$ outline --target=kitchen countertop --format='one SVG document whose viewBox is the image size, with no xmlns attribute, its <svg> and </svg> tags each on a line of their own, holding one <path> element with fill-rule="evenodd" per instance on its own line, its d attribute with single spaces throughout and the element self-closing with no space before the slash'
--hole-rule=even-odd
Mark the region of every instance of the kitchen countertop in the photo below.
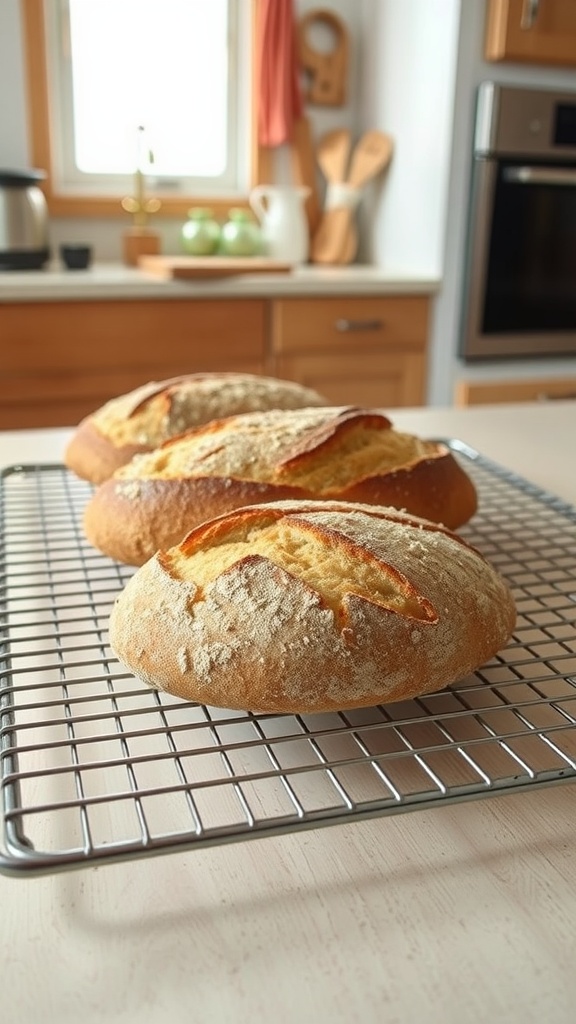
<svg viewBox="0 0 576 1024">
<path fill-rule="evenodd" d="M 370 266 L 356 265 L 342 268 L 301 266 L 288 273 L 243 274 L 235 277 L 193 281 L 166 281 L 136 268 L 102 263 L 83 271 L 66 271 L 57 263 L 41 271 L 13 272 L 0 272 L 0 302 L 81 300 L 90 299 L 182 298 L 227 297 L 310 296 L 333 293 L 341 295 L 432 294 L 438 289 L 439 281 L 433 278 L 408 276 Z"/>
<path fill-rule="evenodd" d="M 0 983 L 2 1024 L 38 1024 L 39 1020 L 96 1024 L 103 1022 L 246 1024 L 262 1021 L 340 1024 L 453 1024 L 573 1022 L 576 993 L 574 934 L 576 915 L 576 787 L 567 784 L 290 835 L 37 878 L 0 877 L 2 956 Z M 391 417 L 397 427 L 430 436 L 456 437 L 576 505 L 576 402 L 446 409 L 393 410 Z M 0 464 L 60 458 L 68 430 L 0 433 Z"/>
</svg>

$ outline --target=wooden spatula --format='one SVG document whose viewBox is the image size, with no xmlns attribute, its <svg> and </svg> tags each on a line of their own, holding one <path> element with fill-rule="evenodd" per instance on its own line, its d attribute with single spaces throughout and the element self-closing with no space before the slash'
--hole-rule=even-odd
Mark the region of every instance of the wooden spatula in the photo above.
<svg viewBox="0 0 576 1024">
<path fill-rule="evenodd" d="M 313 263 L 330 264 L 337 264 L 341 262 L 341 254 L 347 237 L 351 215 L 350 210 L 343 206 L 335 206 L 324 211 L 318 228 L 312 240 L 311 255 Z"/>
<path fill-rule="evenodd" d="M 312 241 L 311 256 L 313 262 L 330 264 L 338 261 L 341 245 L 342 231 L 346 226 L 349 213 L 338 207 L 327 207 L 323 212 Z M 317 147 L 317 160 L 329 186 L 345 183 L 351 145 L 351 133 L 345 129 L 330 132 L 323 136 Z"/>
<path fill-rule="evenodd" d="M 323 213 L 312 241 L 311 255 L 314 263 L 337 263 L 339 256 L 343 234 L 346 228 L 348 212 L 337 207 L 328 207 Z M 341 184 L 345 180 L 352 139 L 351 133 L 344 128 L 329 132 L 320 139 L 316 153 L 317 159 L 323 174 L 329 184 Z"/>
<path fill-rule="evenodd" d="M 390 162 L 393 150 L 393 141 L 391 137 L 375 130 L 366 133 L 358 142 L 353 153 L 348 180 L 348 184 L 360 189 L 385 169 Z M 358 243 L 357 229 L 354 217 L 350 215 L 345 232 L 345 238 L 341 247 L 339 262 L 345 264 L 352 262 L 356 254 Z"/>
<path fill-rule="evenodd" d="M 346 180 L 351 143 L 351 133 L 345 129 L 330 132 L 323 136 L 317 147 L 317 160 L 326 180 L 330 183 L 340 183 Z"/>
<path fill-rule="evenodd" d="M 351 204 L 344 206 L 336 206 L 324 212 L 317 231 L 313 239 L 311 252 L 313 263 L 345 264 L 353 261 L 358 245 L 354 208 Z M 392 156 L 393 144 L 391 137 L 375 130 L 364 134 L 354 148 L 347 184 L 358 191 L 387 166 Z"/>
<path fill-rule="evenodd" d="M 353 152 L 348 181 L 354 187 L 361 188 L 385 168 L 391 160 L 393 149 L 393 141 L 391 137 L 381 132 L 374 130 L 366 133 L 361 137 Z"/>
</svg>

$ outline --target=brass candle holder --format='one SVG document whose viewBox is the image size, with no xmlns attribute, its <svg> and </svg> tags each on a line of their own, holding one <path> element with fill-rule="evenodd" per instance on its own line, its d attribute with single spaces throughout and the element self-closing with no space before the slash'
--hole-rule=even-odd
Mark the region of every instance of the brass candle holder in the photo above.
<svg viewBox="0 0 576 1024">
<path fill-rule="evenodd" d="M 144 160 L 139 160 L 137 168 L 134 174 L 134 194 L 121 199 L 121 207 L 133 217 L 132 227 L 125 231 L 123 237 L 123 255 L 124 263 L 131 266 L 136 266 L 141 255 L 157 255 L 160 251 L 160 237 L 158 233 L 147 228 L 148 218 L 159 210 L 161 206 L 161 201 L 154 197 L 146 197 L 146 180 L 143 168 Z M 148 165 L 153 163 L 153 152 L 148 149 L 147 158 Z M 140 141 L 144 132 L 143 128 L 138 128 Z"/>
</svg>

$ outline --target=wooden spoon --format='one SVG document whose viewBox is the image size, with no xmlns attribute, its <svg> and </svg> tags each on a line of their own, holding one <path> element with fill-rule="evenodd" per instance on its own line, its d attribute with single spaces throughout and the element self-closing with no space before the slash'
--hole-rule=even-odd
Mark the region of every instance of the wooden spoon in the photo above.
<svg viewBox="0 0 576 1024">
<path fill-rule="evenodd" d="M 325 209 L 312 239 L 311 254 L 312 261 L 318 263 L 334 263 L 338 261 L 341 245 L 342 231 L 347 222 L 348 212 L 338 207 L 330 207 Z M 317 152 L 317 160 L 325 177 L 329 184 L 341 184 L 345 181 L 351 145 L 351 134 L 347 129 L 331 131 L 323 136 L 318 145 Z"/>
<path fill-rule="evenodd" d="M 388 136 L 378 131 L 369 131 L 361 138 L 354 150 L 348 179 L 348 183 L 357 188 L 361 188 L 370 180 L 386 168 L 391 160 L 393 149 L 393 140 Z M 352 216 L 349 220 L 340 254 L 339 262 L 346 264 L 352 262 L 356 254 L 358 241 L 356 225 Z"/>
<path fill-rule="evenodd" d="M 356 254 L 358 242 L 353 206 L 330 208 L 324 212 L 317 231 L 313 239 L 311 254 L 314 263 L 344 264 L 352 262 Z M 347 182 L 351 187 L 359 190 L 386 167 L 391 160 L 393 149 L 393 141 L 390 136 L 375 130 L 366 133 L 361 137 L 354 150 Z"/>
<path fill-rule="evenodd" d="M 385 168 L 391 160 L 393 149 L 393 141 L 391 137 L 381 132 L 374 130 L 366 133 L 361 137 L 354 150 L 348 179 L 348 183 L 357 188 L 361 188 Z"/>
<path fill-rule="evenodd" d="M 351 133 L 345 129 L 330 132 L 323 136 L 317 147 L 317 159 L 320 167 L 327 181 L 334 183 L 340 183 L 345 181 L 351 144 Z"/>
<path fill-rule="evenodd" d="M 355 258 L 358 248 L 358 231 L 354 219 L 350 218 L 344 242 L 341 249 L 339 260 L 339 264 L 350 264 Z"/>
</svg>

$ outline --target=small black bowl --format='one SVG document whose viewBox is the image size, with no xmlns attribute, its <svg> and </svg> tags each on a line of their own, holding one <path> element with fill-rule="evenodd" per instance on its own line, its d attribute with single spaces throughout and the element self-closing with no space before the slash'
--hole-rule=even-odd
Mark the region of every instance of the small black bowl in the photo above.
<svg viewBox="0 0 576 1024">
<path fill-rule="evenodd" d="M 87 269 L 90 265 L 92 257 L 92 250 L 91 246 L 83 244 L 64 244 L 60 246 L 60 256 L 68 270 L 74 270 Z"/>
</svg>

